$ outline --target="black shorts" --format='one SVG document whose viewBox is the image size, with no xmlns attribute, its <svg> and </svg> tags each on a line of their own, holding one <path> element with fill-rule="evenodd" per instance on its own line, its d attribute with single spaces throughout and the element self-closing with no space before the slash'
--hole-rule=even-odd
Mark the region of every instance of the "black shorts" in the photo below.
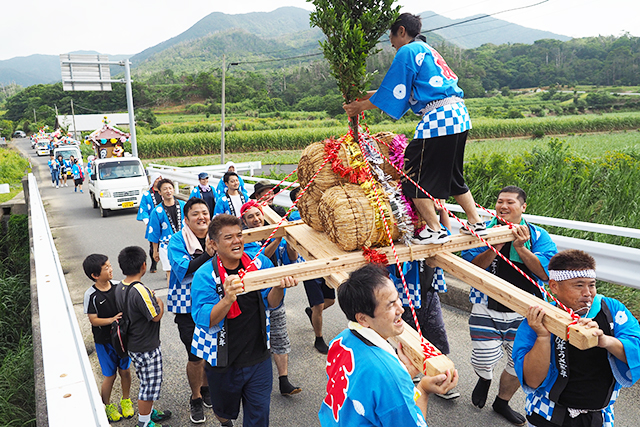
<svg viewBox="0 0 640 427">
<path fill-rule="evenodd" d="M 310 307 L 312 307 L 324 303 L 325 299 L 335 299 L 335 290 L 327 286 L 324 279 L 320 277 L 320 279 L 307 280 L 303 282 Z"/>
<path fill-rule="evenodd" d="M 74 182 L 75 186 L 77 186 L 82 185 L 83 181 L 83 179 L 81 178 L 77 178 L 73 180 L 75 181 Z"/>
<path fill-rule="evenodd" d="M 423 189 L 436 199 L 446 199 L 450 196 L 460 195 L 470 191 L 464 182 L 463 173 L 464 150 L 468 131 L 462 133 L 426 139 L 414 139 L 406 147 L 404 157 L 404 172 Z M 426 194 L 409 181 L 403 177 L 402 181 L 403 193 L 409 198 L 429 198 Z"/>
<path fill-rule="evenodd" d="M 195 326 L 195 321 L 194 323 L 191 313 L 186 314 L 175 314 L 174 321 L 177 325 L 179 331 L 180 339 L 184 344 L 188 354 L 188 360 L 193 362 L 203 360 L 195 355 L 191 353 L 191 348 Z"/>
</svg>

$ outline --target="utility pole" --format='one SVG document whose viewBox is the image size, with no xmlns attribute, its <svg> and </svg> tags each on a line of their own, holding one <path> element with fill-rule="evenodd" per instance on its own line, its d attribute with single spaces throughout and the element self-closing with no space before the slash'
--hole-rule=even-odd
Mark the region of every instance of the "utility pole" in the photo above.
<svg viewBox="0 0 640 427">
<path fill-rule="evenodd" d="M 74 139 L 77 140 L 78 140 L 77 135 L 77 130 L 76 126 L 74 108 L 73 100 L 71 97 L 71 108 L 72 116 L 74 131 Z"/>
<path fill-rule="evenodd" d="M 132 84 L 130 72 L 130 62 L 127 58 L 123 61 L 124 63 L 125 75 L 126 97 L 128 109 L 129 120 L 130 140 L 133 157 L 138 157 L 137 142 L 135 124 L 135 120 L 133 100 L 132 91 Z"/>
<path fill-rule="evenodd" d="M 37 123 L 36 111 L 34 107 L 33 111 L 34 115 L 34 123 Z"/>
<path fill-rule="evenodd" d="M 220 149 L 221 153 L 221 164 L 225 164 L 225 84 L 226 72 L 225 53 L 222 56 L 222 70 L 221 103 L 221 145 Z"/>
</svg>

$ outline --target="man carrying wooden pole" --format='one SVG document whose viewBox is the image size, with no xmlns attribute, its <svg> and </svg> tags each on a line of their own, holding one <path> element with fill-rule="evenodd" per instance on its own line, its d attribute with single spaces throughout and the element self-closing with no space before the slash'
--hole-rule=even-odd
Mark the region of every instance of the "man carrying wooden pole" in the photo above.
<svg viewBox="0 0 640 427">
<path fill-rule="evenodd" d="M 640 377 L 640 329 L 638 322 L 628 309 L 618 300 L 597 295 L 595 261 L 588 253 L 577 250 L 567 250 L 554 255 L 549 264 L 549 288 L 558 301 L 582 317 L 578 323 L 589 328 L 598 338 L 597 346 L 586 350 L 579 350 L 551 333 L 543 323 L 547 310 L 539 306 L 530 306 L 526 318 L 518 329 L 513 352 L 516 372 L 527 397 L 527 418 L 529 425 L 539 427 L 570 426 L 614 426 L 614 414 L 613 406 L 621 387 L 631 387 Z"/>
<path fill-rule="evenodd" d="M 511 409 L 508 402 L 520 386 L 514 370 L 511 354 L 515 332 L 524 317 L 472 287 L 470 297 L 473 306 L 469 321 L 472 344 L 471 364 L 479 378 L 472 394 L 472 402 L 474 406 L 481 408 L 485 405 L 493 375 L 493 369 L 504 354 L 503 346 L 506 350 L 508 360 L 507 365 L 500 377 L 499 391 L 492 408 L 514 425 L 524 425 L 527 421 L 521 414 Z M 496 249 L 531 277 L 537 278 L 539 285 L 547 280 L 546 266 L 553 255 L 557 252 L 557 248 L 545 230 L 525 222 L 521 217 L 526 209 L 526 193 L 518 187 L 508 185 L 499 192 L 495 208 L 497 216 L 514 225 L 512 229 L 515 241 L 494 245 Z M 486 247 L 480 247 L 461 252 L 463 258 L 520 288 L 541 298 L 542 292 L 518 271 Z M 499 221 L 494 219 L 486 226 L 490 228 L 502 225 Z"/>
<path fill-rule="evenodd" d="M 397 291 L 384 268 L 373 264 L 368 264 L 350 274 L 349 278 L 338 288 L 338 300 L 341 308 L 349 320 L 349 326 L 331 342 L 327 360 L 327 372 L 329 379 L 327 386 L 327 394 L 321 406 L 319 417 L 322 426 L 352 426 L 363 425 L 382 426 L 393 425 L 402 426 L 415 425 L 426 426 L 425 420 L 429 393 L 445 393 L 457 385 L 458 377 L 457 369 L 433 376 L 427 375 L 414 388 L 412 377 L 418 372 L 400 346 L 397 354 L 387 340 L 403 333 L 404 324 L 401 318 L 403 310 Z"/>
</svg>

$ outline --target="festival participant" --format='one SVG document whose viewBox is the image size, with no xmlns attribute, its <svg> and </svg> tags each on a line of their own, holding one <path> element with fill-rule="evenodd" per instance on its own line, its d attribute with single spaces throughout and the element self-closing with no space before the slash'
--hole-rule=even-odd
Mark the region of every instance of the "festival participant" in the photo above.
<svg viewBox="0 0 640 427">
<path fill-rule="evenodd" d="M 196 324 L 192 345 L 192 352 L 206 360 L 206 370 L 214 412 L 223 426 L 233 426 L 232 419 L 236 419 L 242 402 L 244 427 L 269 426 L 269 411 L 272 386 L 272 367 L 269 352 L 269 316 L 267 311 L 279 307 L 284 297 L 284 288 L 297 285 L 297 280 L 290 276 L 283 279 L 278 287 L 243 293 L 243 285 L 239 278 L 242 270 L 251 271 L 273 267 L 269 259 L 261 255 L 252 263 L 250 257 L 244 253 L 244 242 L 240 219 L 231 215 L 222 214 L 214 216 L 209 226 L 207 246 L 216 253 L 211 262 L 206 263 L 196 271 L 191 288 L 192 316 Z"/>
<path fill-rule="evenodd" d="M 443 199 L 453 196 L 467 214 L 469 228 L 481 235 L 486 233 L 485 226 L 476 211 L 474 199 L 463 179 L 463 165 L 465 144 L 471 121 L 463 99 L 463 92 L 457 85 L 458 78 L 438 52 L 426 43 L 426 39 L 420 33 L 422 24 L 419 16 L 403 12 L 390 28 L 390 42 L 397 52 L 390 68 L 377 91 L 370 91 L 363 98 L 344 105 L 344 109 L 351 118 L 366 110 L 378 108 L 398 121 L 409 109 L 423 118 L 418 124 L 412 141 L 407 145 L 404 155 L 404 168 L 407 175 L 434 198 Z M 440 226 L 433 201 L 411 182 L 403 178 L 403 192 L 407 197 L 411 197 L 420 215 L 428 225 L 413 239 L 416 244 L 446 243 L 449 239 L 448 233 Z M 462 232 L 469 232 L 463 227 Z"/>
<path fill-rule="evenodd" d="M 73 157 L 75 156 L 70 156 L 70 160 L 72 165 L 71 170 L 74 180 L 74 192 L 80 191 L 80 193 L 83 193 L 82 186 L 84 179 L 83 171 L 82 170 L 82 166 L 77 162 L 79 161 Z"/>
<path fill-rule="evenodd" d="M 180 200 L 176 200 L 174 196 L 174 183 L 169 179 L 161 179 L 158 183 L 158 187 L 163 200 L 150 214 L 147 231 L 148 239 L 153 245 L 153 258 L 156 262 L 161 260 L 163 269 L 166 273 L 167 285 L 169 285 L 170 275 L 171 268 L 167 253 L 167 248 L 172 235 L 182 229 L 184 214 L 184 202 Z"/>
<path fill-rule="evenodd" d="M 315 335 L 314 347 L 320 354 L 328 354 L 328 347 L 323 337 L 323 311 L 332 306 L 335 302 L 335 290 L 327 286 L 324 278 L 304 280 L 305 292 L 310 306 L 305 308 L 305 312 L 309 318 Z M 290 191 L 290 198 L 293 204 L 296 200 L 300 190 L 299 186 Z M 293 221 L 301 219 L 299 212 L 295 210 L 289 214 L 289 221 Z M 304 261 L 303 257 L 299 257 L 299 260 Z"/>
<path fill-rule="evenodd" d="M 49 159 L 48 164 L 50 171 L 52 183 L 52 187 L 54 186 L 59 189 L 60 169 L 60 165 L 56 160 L 53 154 L 50 155 L 50 161 Z"/>
<path fill-rule="evenodd" d="M 240 210 L 243 204 L 247 202 L 249 198 L 246 190 L 241 192 L 239 185 L 239 176 L 234 172 L 228 172 L 223 176 L 223 180 L 228 187 L 223 196 L 222 196 L 216 201 L 216 205 L 214 211 L 214 215 L 221 214 L 221 213 L 230 214 L 237 217 L 240 217 Z"/>
<path fill-rule="evenodd" d="M 481 408 L 485 405 L 493 375 L 493 370 L 504 354 L 503 346 L 507 354 L 507 365 L 501 375 L 498 395 L 493 404 L 493 409 L 515 425 L 523 425 L 527 422 L 522 415 L 511 408 L 508 402 L 520 386 L 513 367 L 512 350 L 516 331 L 524 317 L 477 290 L 471 287 L 470 300 L 473 306 L 469 321 L 472 348 L 471 363 L 479 378 L 472 394 L 472 402 L 474 406 Z M 515 241 L 493 246 L 529 276 L 536 279 L 542 287 L 548 278 L 546 268 L 550 259 L 557 251 L 556 246 L 544 229 L 528 223 L 521 217 L 526 210 L 526 194 L 520 187 L 508 186 L 500 190 L 495 207 L 499 219 L 494 219 L 486 224 L 488 228 L 502 225 L 502 219 L 514 224 L 512 230 Z M 463 258 L 520 288 L 541 298 L 542 294 L 539 288 L 492 251 L 484 247 L 462 251 Z"/>
<path fill-rule="evenodd" d="M 318 413 L 322 427 L 335 426 L 426 426 L 426 414 L 429 394 L 436 393 L 444 394 L 457 385 L 458 379 L 457 370 L 434 376 L 424 376 L 415 387 L 411 380 L 418 372 L 399 346 L 397 354 L 387 340 L 402 333 L 404 326 L 401 317 L 403 310 L 397 291 L 384 268 L 373 264 L 368 264 L 351 273 L 349 277 L 338 289 L 338 303 L 349 321 L 348 327 L 331 342 L 327 359 L 327 394 Z"/>
<path fill-rule="evenodd" d="M 280 189 L 278 188 L 268 180 L 259 180 L 254 186 L 254 191 L 249 198 L 259 201 L 265 196 L 268 192 L 276 187 L 273 191 L 274 195 L 278 193 Z M 283 207 L 272 204 L 272 198 L 268 203 L 270 208 L 276 212 L 281 217 L 286 215 L 286 211 Z"/>
<path fill-rule="evenodd" d="M 270 335 L 271 343 L 270 350 L 272 354 L 278 371 L 279 385 L 279 390 L 282 395 L 289 396 L 302 392 L 301 388 L 291 384 L 288 378 L 288 356 L 291 350 L 291 345 L 287 329 L 287 321 L 284 300 L 282 304 L 270 312 Z M 274 265 L 287 265 L 297 261 L 297 253 L 288 245 L 285 239 L 279 237 L 274 239 L 265 246 L 263 254 L 271 260 Z M 263 214 L 262 207 L 254 200 L 250 200 L 241 207 L 241 217 L 244 225 L 249 229 L 267 225 Z M 265 241 L 245 243 L 244 249 L 251 257 L 256 255 Z"/>
<path fill-rule="evenodd" d="M 223 179 L 218 181 L 216 189 L 217 196 L 218 198 L 224 196 L 227 189 L 227 186 Z M 225 173 L 228 172 L 232 172 L 237 173 L 235 163 L 229 160 L 225 165 L 226 169 Z M 245 183 L 241 176 L 238 175 L 238 178 L 240 187 L 240 191 L 248 194 L 245 188 Z"/>
<path fill-rule="evenodd" d="M 65 160 L 61 154 L 59 154 L 57 158 L 58 163 L 60 166 L 60 182 L 61 180 L 60 186 L 64 186 L 67 187 L 67 180 L 68 176 L 67 169 L 68 167 L 70 171 L 70 164 Z"/>
<path fill-rule="evenodd" d="M 215 209 L 216 201 L 218 197 L 217 193 L 209 183 L 209 175 L 205 172 L 201 172 L 198 176 L 199 181 L 199 185 L 194 187 L 190 194 L 189 198 L 201 198 L 207 204 L 209 211 L 211 219 Z"/>
<path fill-rule="evenodd" d="M 618 300 L 597 294 L 595 260 L 587 253 L 577 250 L 565 250 L 555 255 L 549 263 L 549 288 L 559 301 L 580 316 L 579 324 L 584 325 L 598 337 L 598 346 L 585 350 L 579 350 L 548 331 L 544 324 L 545 310 L 537 305 L 529 307 L 526 318 L 518 328 L 513 352 L 516 372 L 526 394 L 527 419 L 530 426 L 543 427 L 568 426 L 614 426 L 614 403 L 622 387 L 630 387 L 640 379 L 640 328 L 637 320 L 627 308 Z"/>
<path fill-rule="evenodd" d="M 162 202 L 162 197 L 157 186 L 158 182 L 163 178 L 159 173 L 154 173 L 149 176 L 150 180 L 149 190 L 143 193 L 140 204 L 138 213 L 136 219 L 143 222 L 147 227 L 149 220 L 149 216 L 156 206 Z M 150 247 L 149 252 L 151 260 L 150 273 L 155 273 L 157 269 L 157 262 L 153 257 L 153 246 L 152 242 L 149 242 Z M 148 239 L 148 228 L 145 226 L 145 239 Z"/>
<path fill-rule="evenodd" d="M 190 198 L 184 205 L 185 225 L 180 232 L 174 233 L 169 242 L 167 251 L 171 268 L 169 288 L 167 299 L 167 310 L 175 314 L 174 320 L 178 328 L 180 338 L 185 346 L 188 357 L 186 368 L 188 382 L 191 390 L 190 402 L 190 418 L 193 423 L 202 423 L 206 421 L 203 406 L 211 407 L 211 403 L 203 360 L 191 352 L 191 343 L 193 336 L 195 324 L 191 315 L 191 284 L 194 274 L 198 268 L 211 259 L 214 253 L 211 248 L 206 246 L 206 237 L 210 220 L 208 206 L 202 198 Z"/>
</svg>

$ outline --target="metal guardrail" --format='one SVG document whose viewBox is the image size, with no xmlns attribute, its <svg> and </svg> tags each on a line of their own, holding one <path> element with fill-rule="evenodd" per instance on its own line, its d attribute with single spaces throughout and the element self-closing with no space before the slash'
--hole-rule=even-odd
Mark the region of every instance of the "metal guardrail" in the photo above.
<svg viewBox="0 0 640 427">
<path fill-rule="evenodd" d="M 640 249 L 626 247 L 556 235 L 551 235 L 559 250 L 572 249 L 579 249 L 591 254 L 596 261 L 598 279 L 617 284 L 640 289 L 640 277 L 631 266 L 637 265 L 640 258 Z M 640 230 L 636 229 L 540 216 L 535 215 L 523 214 L 524 219 L 534 224 L 555 226 L 564 228 L 640 239 Z M 198 185 L 197 173 L 188 168 L 174 168 L 161 170 L 150 167 L 147 170 L 161 172 L 166 177 L 178 182 L 193 186 Z M 289 195 L 289 191 L 281 191 L 274 199 L 272 203 L 289 208 L 292 204 Z M 451 204 L 445 204 L 449 210 L 455 212 L 464 212 L 460 206 Z M 460 227 L 458 221 L 452 221 L 452 232 L 458 232 Z M 247 183 L 245 186 L 250 195 L 253 191 L 253 185 Z M 488 214 L 481 210 L 477 210 L 481 217 L 488 218 Z M 217 185 L 218 179 L 212 177 L 212 185 Z M 268 180 L 276 185 L 280 182 L 275 180 Z M 243 176 L 243 179 L 257 179 Z"/>
<path fill-rule="evenodd" d="M 178 169 L 183 172 L 187 173 L 188 172 L 197 174 L 201 172 L 207 172 L 216 176 L 222 177 L 227 170 L 227 166 L 223 164 L 221 165 L 193 166 L 195 167 L 176 167 L 151 163 L 149 164 L 149 168 L 160 171 L 167 170 L 174 170 Z M 261 169 L 262 165 L 261 161 L 254 161 L 250 162 L 234 163 L 235 167 L 237 173 L 241 171 L 249 171 L 250 176 L 254 175 L 255 170 Z"/>
<path fill-rule="evenodd" d="M 29 204 L 33 244 L 32 255 L 35 262 L 35 272 L 37 284 L 37 295 L 40 325 L 43 367 L 48 425 L 53 427 L 62 426 L 93 426 L 108 427 L 109 424 L 88 357 L 86 349 L 66 283 L 35 177 L 28 174 Z"/>
<path fill-rule="evenodd" d="M 583 250 L 593 256 L 596 261 L 596 271 L 598 279 L 612 283 L 640 289 L 640 277 L 633 266 L 637 268 L 640 258 L 640 249 L 556 235 L 551 235 L 552 240 L 556 243 L 558 250 L 573 249 Z M 613 226 L 533 215 L 523 214 L 523 218 L 529 222 L 540 225 L 548 225 L 571 229 L 617 236 L 636 238 L 640 239 L 640 230 L 631 228 Z M 456 212 L 464 212 L 460 205 L 446 204 L 447 209 Z M 490 217 L 485 211 L 477 210 L 484 219 Z M 458 221 L 453 221 L 452 228 L 459 229 Z"/>
</svg>

